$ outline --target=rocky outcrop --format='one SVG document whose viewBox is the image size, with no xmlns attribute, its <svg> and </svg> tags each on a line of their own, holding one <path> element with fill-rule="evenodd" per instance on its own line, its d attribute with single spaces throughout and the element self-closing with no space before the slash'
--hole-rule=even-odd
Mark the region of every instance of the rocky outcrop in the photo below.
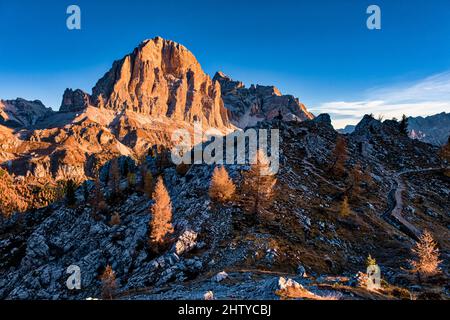
<svg viewBox="0 0 450 320">
<path fill-rule="evenodd" d="M 83 91 L 79 89 L 74 90 L 67 88 L 64 93 L 62 102 L 59 111 L 62 112 L 74 112 L 81 111 L 85 109 L 89 106 L 90 96 Z"/>
<path fill-rule="evenodd" d="M 197 120 L 202 120 L 206 126 L 221 128 L 229 126 L 228 114 L 223 105 L 221 97 L 220 85 L 203 72 L 200 65 L 192 53 L 183 46 L 172 41 L 165 40 L 159 37 L 145 41 L 130 54 L 113 64 L 112 68 L 98 82 L 93 89 L 92 102 L 95 106 L 119 111 L 128 110 L 152 116 L 190 122 Z"/>
<path fill-rule="evenodd" d="M 432 116 L 424 117 L 412 117 L 408 118 L 408 128 L 410 132 L 410 137 L 418 140 L 436 145 L 443 145 L 447 142 L 450 135 L 450 113 L 443 112 Z"/>
<path fill-rule="evenodd" d="M 51 109 L 44 106 L 42 102 L 38 100 L 30 101 L 20 98 L 13 100 L 0 100 L 0 124 L 10 127 L 14 128 L 21 127 L 28 127 L 34 125 L 41 120 L 53 113 Z"/>
<path fill-rule="evenodd" d="M 225 106 L 231 113 L 231 119 L 234 124 L 241 128 L 254 125 L 259 122 L 265 120 L 270 120 L 282 116 L 283 120 L 289 121 L 293 120 L 302 121 L 315 118 L 299 100 L 291 95 L 282 95 L 280 91 L 274 86 L 267 86 L 253 85 L 247 89 L 242 82 L 234 81 L 222 72 L 217 72 L 212 80 L 219 82 L 221 86 L 222 96 Z"/>
</svg>

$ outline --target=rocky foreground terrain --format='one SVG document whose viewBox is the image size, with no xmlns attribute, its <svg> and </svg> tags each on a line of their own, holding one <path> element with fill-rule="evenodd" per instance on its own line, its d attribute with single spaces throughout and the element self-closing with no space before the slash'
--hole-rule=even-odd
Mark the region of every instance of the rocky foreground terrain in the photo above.
<svg viewBox="0 0 450 320">
<path fill-rule="evenodd" d="M 345 137 L 349 151 L 344 175 L 336 179 L 329 171 L 337 136 L 327 115 L 322 115 L 313 120 L 302 122 L 263 122 L 257 128 L 281 128 L 280 170 L 278 174 L 274 200 L 257 217 L 251 217 L 245 210 L 245 197 L 240 191 L 228 202 L 221 205 L 210 200 L 208 192 L 213 166 L 193 165 L 186 170 L 180 170 L 168 162 L 160 172 L 172 200 L 174 233 L 171 241 L 162 251 L 154 252 L 148 242 L 151 199 L 125 178 L 121 178 L 119 195 L 108 199 L 111 189 L 106 180 L 108 168 L 101 169 L 101 190 L 108 203 L 99 214 L 92 199 L 94 185 L 91 181 L 78 189 L 76 205 L 71 207 L 60 201 L 41 209 L 17 215 L 1 222 L 0 250 L 1 258 L 0 297 L 4 299 L 81 299 L 101 297 L 102 284 L 100 276 L 108 264 L 115 272 L 117 284 L 115 299 L 203 299 L 204 295 L 221 299 L 274 299 L 279 297 L 276 292 L 288 286 L 297 286 L 316 299 L 398 299 L 448 297 L 449 213 L 450 180 L 444 169 L 445 165 L 438 155 L 437 147 L 399 135 L 398 123 L 392 121 L 380 122 L 368 116 L 363 119 L 353 134 Z M 440 275 L 427 282 L 419 282 L 408 270 L 412 247 L 421 231 L 426 229 L 433 234 L 439 245 L 442 262 Z M 358 285 L 358 272 L 365 272 L 365 259 L 369 254 L 375 257 L 382 270 L 383 290 L 371 293 Z M 69 291 L 66 287 L 66 268 L 71 265 L 80 266 L 82 276 L 82 290 Z M 358 192 L 349 190 L 350 173 L 357 163 L 367 175 Z M 229 165 L 227 169 L 239 191 L 243 182 L 243 174 L 249 166 Z M 123 157 L 118 162 L 137 174 L 137 186 L 142 178 L 132 159 Z M 345 195 L 349 195 L 351 212 L 347 217 L 340 214 L 340 206 Z M 156 174 L 154 160 L 149 156 L 144 165 Z M 389 196 L 398 191 L 400 180 L 403 186 L 400 199 Z M 111 224 L 112 215 L 120 215 L 120 224 Z M 394 209 L 401 205 L 400 216 Z"/>
<path fill-rule="evenodd" d="M 114 299 L 273 299 L 294 297 L 313 299 L 448 299 L 450 181 L 447 157 L 438 146 L 409 138 L 395 121 L 380 122 L 366 115 L 351 133 L 343 135 L 335 131 L 328 115 L 313 116 L 298 99 L 281 93 L 274 86 L 245 85 L 219 72 L 211 79 L 202 69 L 192 53 L 179 44 L 158 37 L 142 42 L 132 53 L 117 61 L 89 93 L 67 88 L 58 113 L 46 108 L 38 101 L 0 101 L 0 211 L 0 299 L 81 299 L 105 297 L 103 276 L 109 266 L 115 275 Z M 214 166 L 200 164 L 175 167 L 167 158 L 167 150 L 172 147 L 171 134 L 180 127 L 191 133 L 196 121 L 201 121 L 203 130 L 214 128 L 218 134 L 227 135 L 236 129 L 280 129 L 280 165 L 271 201 L 255 214 L 248 211 L 248 192 L 245 188 L 249 165 L 227 165 L 226 169 L 236 187 L 235 195 L 225 203 L 214 202 L 208 193 Z M 174 231 L 164 246 L 156 248 L 148 241 L 154 200 L 145 186 L 150 171 L 154 180 L 161 177 L 169 193 Z M 440 274 L 421 280 L 411 273 L 412 248 L 425 229 L 431 233 L 440 251 Z M 382 273 L 382 290 L 368 291 L 363 284 L 368 254 L 376 259 Z M 66 285 L 67 267 L 77 265 L 81 272 L 81 290 L 69 290 Z M 69 188 L 76 188 L 75 199 L 69 200 Z"/>
</svg>

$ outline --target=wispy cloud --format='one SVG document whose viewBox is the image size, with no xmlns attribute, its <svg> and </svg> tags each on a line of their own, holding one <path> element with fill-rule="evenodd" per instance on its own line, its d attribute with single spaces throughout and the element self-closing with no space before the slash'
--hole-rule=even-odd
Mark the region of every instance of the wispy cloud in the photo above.
<svg viewBox="0 0 450 320">
<path fill-rule="evenodd" d="M 348 124 L 355 124 L 366 114 L 382 115 L 386 118 L 399 118 L 404 114 L 411 116 L 425 116 L 443 112 L 450 112 L 450 72 L 443 72 L 412 83 L 404 83 L 387 87 L 377 88 L 373 88 L 366 93 L 367 98 L 356 101 L 335 101 L 325 102 L 312 111 L 316 113 L 329 113 L 333 120 L 333 125 L 337 128 L 341 128 Z"/>
</svg>

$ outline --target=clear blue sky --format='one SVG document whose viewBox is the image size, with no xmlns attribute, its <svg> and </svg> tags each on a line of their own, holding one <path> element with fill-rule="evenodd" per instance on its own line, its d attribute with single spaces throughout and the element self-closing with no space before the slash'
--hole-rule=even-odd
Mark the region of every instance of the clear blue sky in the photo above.
<svg viewBox="0 0 450 320">
<path fill-rule="evenodd" d="M 421 92 L 414 89 L 427 90 L 437 76 L 441 90 L 450 88 L 450 43 L 450 1 L 446 0 L 317 0 L 313 1 L 285 0 L 270 1 L 260 0 L 137 1 L 75 0 L 10 1 L 0 0 L 0 98 L 7 99 L 19 97 L 42 100 L 45 104 L 55 109 L 59 108 L 65 87 L 78 88 L 90 92 L 95 83 L 110 67 L 113 61 L 132 51 L 141 41 L 158 35 L 182 43 L 194 53 L 206 72 L 213 75 L 218 69 L 245 83 L 274 84 L 283 92 L 295 95 L 315 112 L 329 111 L 340 124 L 349 123 L 363 111 L 370 110 L 378 100 L 383 100 L 381 109 L 389 115 L 392 108 L 410 108 L 410 104 L 433 103 L 434 111 L 450 111 L 449 105 L 440 100 L 450 101 L 450 93 L 421 101 Z M 366 28 L 366 8 L 371 4 L 380 5 L 382 14 L 382 30 L 371 31 Z M 66 8 L 72 4 L 80 5 L 82 15 L 82 30 L 71 31 L 66 28 Z M 394 92 L 402 92 L 403 96 L 393 99 Z M 430 113 L 424 106 L 422 114 Z M 410 100 L 410 95 L 420 97 Z"/>
</svg>

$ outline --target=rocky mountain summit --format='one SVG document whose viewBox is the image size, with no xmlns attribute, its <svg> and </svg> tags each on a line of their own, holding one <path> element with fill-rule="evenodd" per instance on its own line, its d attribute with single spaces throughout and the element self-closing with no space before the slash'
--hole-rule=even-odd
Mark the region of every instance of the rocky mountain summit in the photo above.
<svg viewBox="0 0 450 320">
<path fill-rule="evenodd" d="M 128 110 L 154 117 L 167 117 L 171 119 L 192 122 L 196 120 L 202 121 L 211 127 L 221 128 L 229 126 L 228 113 L 224 107 L 221 97 L 220 86 L 204 73 L 200 65 L 192 53 L 182 45 L 157 37 L 150 40 L 145 41 L 129 55 L 114 63 L 112 69 L 105 74 L 98 82 L 93 89 L 92 102 L 96 107 L 117 110 Z"/>
<path fill-rule="evenodd" d="M 347 154 L 342 175 L 333 174 L 334 151 L 341 136 L 332 128 L 329 116 L 323 115 L 313 120 L 298 122 L 263 121 L 258 124 L 256 130 L 277 128 L 281 130 L 280 163 L 273 201 L 255 216 L 246 211 L 245 195 L 241 189 L 246 180 L 247 165 L 226 165 L 227 170 L 238 191 L 233 199 L 222 204 L 213 201 L 208 193 L 213 166 L 197 164 L 182 170 L 169 163 L 160 167 L 150 155 L 144 162 L 144 168 L 163 178 L 172 202 L 174 232 L 167 246 L 155 252 L 148 240 L 153 200 L 138 187 L 144 178 L 131 158 L 122 157 L 118 159 L 119 191 L 112 198 L 111 164 L 107 163 L 100 171 L 100 191 L 107 203 L 98 211 L 96 184 L 90 180 L 77 190 L 74 207 L 61 200 L 47 207 L 0 221 L 0 297 L 12 299 L 83 299 L 102 296 L 101 275 L 108 264 L 114 270 L 116 286 L 115 299 L 237 299 L 277 299 L 280 293 L 293 288 L 308 298 L 323 299 L 397 299 L 424 298 L 431 291 L 440 298 L 448 296 L 449 219 L 448 208 L 450 182 L 436 147 L 401 135 L 398 123 L 391 121 L 380 122 L 367 115 L 353 133 L 345 138 Z M 411 249 L 417 239 L 409 229 L 411 225 L 418 230 L 430 230 L 438 243 L 441 254 L 443 275 L 435 279 L 431 289 L 426 283 L 418 284 L 415 277 L 408 273 Z M 361 279 L 358 272 L 365 271 L 365 259 L 369 254 L 375 257 L 382 270 L 383 290 L 376 292 L 364 291 L 358 284 Z M 67 269 L 71 264 L 81 268 L 82 290 L 69 290 L 66 285 Z M 342 214 L 341 203 L 349 200 L 350 213 Z M 403 194 L 402 204 L 389 195 L 398 192 Z M 395 214 L 397 205 L 402 207 L 400 218 Z M 126 172 L 135 174 L 137 179 L 130 179 Z"/>
<path fill-rule="evenodd" d="M 157 37 L 143 42 L 132 53 L 117 61 L 97 83 L 90 94 L 78 89 L 66 89 L 58 113 L 47 109 L 38 101 L 17 100 L 0 102 L 0 259 L 0 299 L 80 299 L 104 297 L 102 286 L 104 273 L 116 281 L 114 297 L 120 299 L 193 299 L 280 298 L 294 290 L 298 298 L 331 299 L 387 299 L 448 297 L 449 215 L 450 181 L 446 149 L 409 138 L 396 120 L 380 121 L 366 115 L 350 134 L 342 135 L 333 129 L 329 115 L 313 116 L 296 97 L 281 94 L 274 86 L 246 86 L 218 71 L 212 80 L 202 69 L 192 53 L 177 43 Z M 212 196 L 209 189 L 215 169 L 211 164 L 175 165 L 168 158 L 172 132 L 180 128 L 192 133 L 195 121 L 203 121 L 203 130 L 214 128 L 219 134 L 227 135 L 239 128 L 251 127 L 257 130 L 280 129 L 280 169 L 273 180 L 270 200 L 262 198 L 254 202 L 264 207 L 256 211 L 249 209 L 249 196 L 262 182 L 248 181 L 252 165 L 226 164 L 227 181 L 236 192 L 222 203 Z M 410 272 L 411 249 L 426 229 L 437 242 L 441 256 L 440 273 L 431 278 L 431 283 L 419 282 Z M 150 236 L 155 203 L 155 181 L 165 195 L 164 210 L 171 212 L 160 225 L 170 225 L 171 234 L 163 246 L 154 246 Z M 385 281 L 380 292 L 369 292 L 361 287 L 368 254 L 376 258 Z M 68 266 L 77 266 L 81 269 L 82 290 L 69 290 L 66 284 Z"/>
<path fill-rule="evenodd" d="M 64 91 L 62 103 L 59 110 L 61 112 L 73 112 L 82 111 L 86 109 L 90 104 L 90 95 L 79 89 L 74 90 L 68 88 Z"/>
<path fill-rule="evenodd" d="M 53 112 L 38 101 L 32 102 L 21 100 L 2 102 L 0 124 L 12 128 L 21 127 L 20 132 L 3 128 L 0 137 L 3 146 L 1 155 L 2 165 L 16 175 L 42 177 L 47 176 L 52 180 L 84 179 L 93 175 L 94 170 L 110 159 L 122 155 L 133 156 L 136 160 L 155 145 L 168 147 L 172 144 L 171 135 L 176 129 L 185 129 L 192 133 L 194 121 L 202 121 L 203 129 L 214 128 L 224 134 L 237 128 L 232 124 L 245 126 L 266 119 L 272 119 L 281 113 L 284 119 L 306 120 L 314 117 L 294 97 L 281 95 L 276 88 L 259 86 L 246 89 L 242 86 L 230 87 L 230 81 L 219 72 L 213 80 L 205 73 L 192 53 L 182 45 L 157 37 L 141 43 L 132 53 L 113 63 L 112 67 L 97 83 L 90 94 L 78 89 L 67 89 L 64 93 L 59 112 Z"/>
<path fill-rule="evenodd" d="M 416 139 L 436 145 L 443 145 L 447 142 L 450 135 L 450 113 L 443 112 L 439 114 L 431 116 L 425 117 L 412 117 L 408 118 L 408 128 L 410 131 L 410 138 Z"/>
<path fill-rule="evenodd" d="M 450 135 L 450 113 L 441 112 L 442 113 L 426 117 L 408 117 L 408 127 L 409 135 L 412 139 L 416 139 L 425 142 L 430 143 L 434 145 L 441 146 L 447 142 Z M 354 131 L 356 126 L 352 125 L 348 125 L 342 129 L 338 129 L 337 131 L 343 134 L 349 134 Z"/>
<path fill-rule="evenodd" d="M 219 81 L 221 88 L 222 96 L 225 106 L 231 113 L 232 122 L 238 127 L 243 128 L 256 125 L 259 121 L 270 120 L 280 116 L 285 120 L 289 121 L 294 120 L 301 121 L 313 119 L 314 117 L 298 99 L 290 95 L 282 95 L 280 91 L 274 86 L 269 86 L 253 85 L 247 89 L 242 82 L 233 80 L 222 72 L 217 72 L 212 80 Z"/>
<path fill-rule="evenodd" d="M 52 114 L 52 110 L 44 106 L 41 101 L 37 100 L 33 101 L 28 101 L 24 99 L 19 98 L 15 100 L 0 100 L 0 125 L 16 128 L 23 127 L 28 127 L 34 125 L 48 116 Z"/>
</svg>

